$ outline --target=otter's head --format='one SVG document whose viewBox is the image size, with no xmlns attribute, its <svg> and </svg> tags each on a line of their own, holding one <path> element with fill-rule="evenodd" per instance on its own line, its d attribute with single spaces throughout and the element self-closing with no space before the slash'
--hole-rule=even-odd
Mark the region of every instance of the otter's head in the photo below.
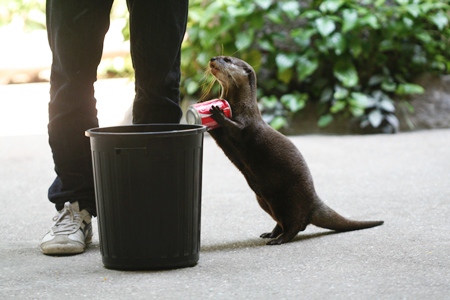
<svg viewBox="0 0 450 300">
<path fill-rule="evenodd" d="M 222 56 L 217 56 L 210 59 L 209 68 L 212 75 L 215 77 L 222 87 L 222 93 L 221 98 L 228 100 L 230 104 L 238 102 L 239 98 L 252 99 L 256 101 L 256 76 L 252 67 L 244 61 L 234 57 Z"/>
</svg>

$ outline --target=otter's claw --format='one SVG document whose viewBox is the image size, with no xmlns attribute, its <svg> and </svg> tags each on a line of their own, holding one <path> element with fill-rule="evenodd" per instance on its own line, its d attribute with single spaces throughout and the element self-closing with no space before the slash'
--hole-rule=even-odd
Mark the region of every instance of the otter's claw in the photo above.
<svg viewBox="0 0 450 300">
<path fill-rule="evenodd" d="M 222 110 L 217 106 L 211 106 L 210 113 L 212 114 L 213 120 L 214 118 L 217 122 L 217 118 L 224 118 L 224 114 Z"/>
<path fill-rule="evenodd" d="M 268 233 L 264 233 L 260 235 L 260 238 L 274 238 L 277 236 L 273 236 L 272 232 Z"/>
</svg>

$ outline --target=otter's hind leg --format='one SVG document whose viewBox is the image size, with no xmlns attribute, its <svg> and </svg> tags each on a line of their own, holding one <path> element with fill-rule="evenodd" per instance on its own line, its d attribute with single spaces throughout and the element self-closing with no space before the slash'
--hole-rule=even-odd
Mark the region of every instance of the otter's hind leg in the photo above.
<svg viewBox="0 0 450 300">
<path fill-rule="evenodd" d="M 275 227 L 272 231 L 273 232 L 264 233 L 259 236 L 262 238 L 275 238 L 279 236 L 283 231 L 282 227 L 277 223 Z M 277 221 L 274 217 L 271 209 L 265 199 L 258 195 L 256 195 L 257 200 L 261 208 L 271 216 L 276 221 Z"/>
<path fill-rule="evenodd" d="M 290 232 L 284 232 L 275 239 L 268 242 L 267 241 L 267 245 L 278 245 L 289 242 L 291 240 L 297 235 L 299 231 L 292 231 Z"/>
<path fill-rule="evenodd" d="M 268 242 L 267 245 L 278 245 L 289 242 L 290 241 L 301 231 L 305 230 L 307 224 L 303 224 L 293 223 L 294 224 L 289 224 L 283 225 L 283 232 L 276 238 L 275 239 Z"/>
</svg>

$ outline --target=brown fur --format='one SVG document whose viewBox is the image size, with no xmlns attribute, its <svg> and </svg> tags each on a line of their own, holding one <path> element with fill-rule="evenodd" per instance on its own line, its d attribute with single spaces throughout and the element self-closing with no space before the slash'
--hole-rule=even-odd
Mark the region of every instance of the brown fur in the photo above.
<svg viewBox="0 0 450 300">
<path fill-rule="evenodd" d="M 209 131 L 211 135 L 227 156 L 243 174 L 251 188 L 255 193 L 260 206 L 276 221 L 276 225 L 272 232 L 262 234 L 261 238 L 274 238 L 267 243 L 273 245 L 288 242 L 311 223 L 317 226 L 338 231 L 347 231 L 368 228 L 383 224 L 383 221 L 355 221 L 346 219 L 338 214 L 321 201 L 315 191 L 312 178 L 304 158 L 290 140 L 272 128 L 263 121 L 257 105 L 256 90 L 256 76 L 252 67 L 242 60 L 232 57 L 219 56 L 211 59 L 210 64 L 210 71 L 219 82 L 222 87 L 221 99 L 226 99 L 230 104 L 232 111 L 232 119 L 225 117 L 219 108 L 213 107 L 211 111 L 215 120 L 222 127 Z"/>
</svg>

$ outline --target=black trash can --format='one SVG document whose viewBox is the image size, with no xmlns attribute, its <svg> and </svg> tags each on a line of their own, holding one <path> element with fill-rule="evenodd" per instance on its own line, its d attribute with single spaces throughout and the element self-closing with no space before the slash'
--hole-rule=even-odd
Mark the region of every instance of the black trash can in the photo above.
<svg viewBox="0 0 450 300">
<path fill-rule="evenodd" d="M 86 131 L 86 135 L 90 138 L 92 152 L 100 244 L 103 264 L 106 268 L 126 270 L 166 269 L 193 266 L 198 262 L 200 246 L 201 194 L 202 175 L 203 137 L 206 127 L 198 125 L 166 124 L 153 124 L 151 125 L 137 125 L 96 128 Z"/>
</svg>

